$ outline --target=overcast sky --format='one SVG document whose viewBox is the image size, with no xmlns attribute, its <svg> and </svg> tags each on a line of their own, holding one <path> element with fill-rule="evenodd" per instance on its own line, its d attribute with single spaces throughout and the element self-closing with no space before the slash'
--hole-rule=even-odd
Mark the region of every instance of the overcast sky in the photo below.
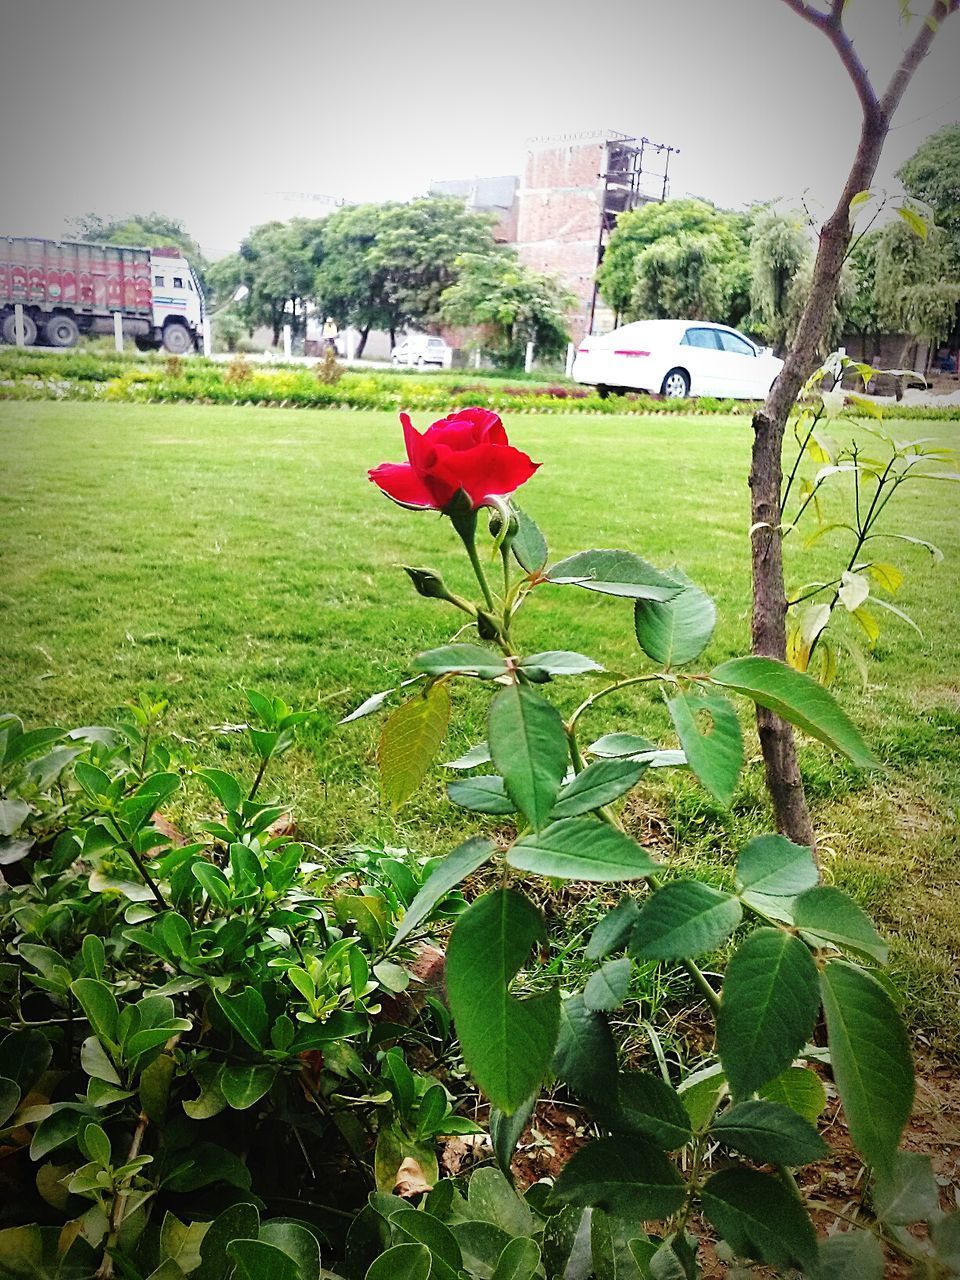
<svg viewBox="0 0 960 1280">
<path fill-rule="evenodd" d="M 405 199 L 424 192 L 432 180 L 521 172 L 527 137 L 611 128 L 675 145 L 671 195 L 696 194 L 736 208 L 757 199 L 807 197 L 820 211 L 835 197 L 855 146 L 859 108 L 838 61 L 822 36 L 776 0 L 604 0 L 590 5 L 563 0 L 370 0 L 366 3 L 253 3 L 249 0 L 8 0 L 0 32 L 0 232 L 55 236 L 64 233 L 66 218 L 88 211 L 116 215 L 155 209 L 179 218 L 211 257 L 233 250 L 250 225 L 283 209 L 274 192 L 315 193 L 353 200 Z M 883 158 L 879 185 L 893 185 L 892 173 L 925 136 L 960 116 L 960 15 L 948 21 L 903 102 Z M 905 40 L 896 0 L 849 0 L 848 15 L 858 48 L 884 84 Z"/>
</svg>

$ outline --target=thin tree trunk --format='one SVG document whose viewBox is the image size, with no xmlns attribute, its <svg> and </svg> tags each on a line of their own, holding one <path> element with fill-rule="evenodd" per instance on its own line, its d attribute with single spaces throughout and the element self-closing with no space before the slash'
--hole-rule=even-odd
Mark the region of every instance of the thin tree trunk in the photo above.
<svg viewBox="0 0 960 1280">
<path fill-rule="evenodd" d="M 355 359 L 361 359 L 370 331 L 370 326 L 368 325 L 360 330 L 360 337 L 356 352 Z"/>
<path fill-rule="evenodd" d="M 784 661 L 786 653 L 786 604 L 780 522 L 783 436 L 789 413 L 804 382 L 814 368 L 819 347 L 827 330 L 851 236 L 850 205 L 854 195 L 871 187 L 890 123 L 910 80 L 929 49 L 941 21 L 956 10 L 960 0 L 935 0 L 930 17 L 905 53 L 882 98 L 878 98 L 843 26 L 843 0 L 833 0 L 828 14 L 807 7 L 805 0 L 785 0 L 789 7 L 823 31 L 834 46 L 858 94 L 862 109 L 862 125 L 857 151 L 837 206 L 821 230 L 808 299 L 782 370 L 763 406 L 753 417 L 754 436 L 750 477 L 752 525 L 751 567 L 753 588 L 752 647 L 754 654 Z M 800 844 L 814 844 L 814 832 L 804 792 L 791 726 L 771 712 L 758 707 L 757 722 L 767 784 L 778 830 Z"/>
</svg>

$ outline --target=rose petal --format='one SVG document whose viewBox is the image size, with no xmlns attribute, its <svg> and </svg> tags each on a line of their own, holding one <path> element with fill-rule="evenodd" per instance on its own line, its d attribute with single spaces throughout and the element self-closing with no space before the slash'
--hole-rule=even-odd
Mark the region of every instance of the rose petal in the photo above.
<svg viewBox="0 0 960 1280">
<path fill-rule="evenodd" d="M 389 497 L 402 505 L 430 509 L 439 509 L 440 504 L 436 502 L 412 466 L 408 464 L 383 463 L 368 472 L 369 479 L 379 487 Z"/>
<path fill-rule="evenodd" d="M 436 496 L 439 482 L 464 489 L 474 506 L 482 505 L 489 496 L 508 496 L 533 476 L 540 464 L 534 462 L 523 452 L 509 445 L 481 444 L 469 450 L 453 450 L 440 443 L 436 448 L 437 456 L 429 477 L 424 477 L 424 482 Z"/>
<path fill-rule="evenodd" d="M 446 424 L 456 424 L 469 423 L 474 430 L 474 444 L 485 443 L 508 444 L 507 436 L 499 415 L 487 409 L 479 407 L 470 407 L 458 410 L 435 423 L 434 427 Z"/>
</svg>

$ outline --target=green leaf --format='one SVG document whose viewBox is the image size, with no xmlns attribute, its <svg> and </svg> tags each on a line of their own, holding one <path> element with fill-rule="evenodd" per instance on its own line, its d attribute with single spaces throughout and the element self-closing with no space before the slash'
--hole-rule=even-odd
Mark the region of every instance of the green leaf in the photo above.
<svg viewBox="0 0 960 1280">
<path fill-rule="evenodd" d="M 191 867 L 191 873 L 215 904 L 223 908 L 229 907 L 231 900 L 231 892 L 229 883 L 220 868 L 201 860 L 194 863 Z"/>
<path fill-rule="evenodd" d="M 493 650 L 488 650 L 476 645 L 465 643 L 448 645 L 419 654 L 410 666 L 412 670 L 434 676 L 450 673 L 472 674 L 487 679 L 493 679 L 505 675 L 507 667 L 504 657 Z"/>
<path fill-rule="evenodd" d="M 555 564 L 545 574 L 547 581 L 560 585 L 574 585 L 596 592 L 621 597 L 662 601 L 671 600 L 682 592 L 683 586 L 675 578 L 658 570 L 631 552 L 620 550 L 591 550 L 578 553 Z"/>
<path fill-rule="evenodd" d="M 844 961 L 831 961 L 825 966 L 821 978 L 829 1044 L 834 1075 L 852 1141 L 864 1160 L 879 1170 L 889 1169 L 911 1111 L 914 1093 L 914 1079 L 908 1034 L 890 997 L 878 981 L 860 969 Z"/>
<path fill-rule="evenodd" d="M 516 683 L 502 689 L 493 700 L 489 711 L 488 742 L 495 767 L 502 776 L 509 794 L 534 828 L 539 829 L 546 825 L 568 765 L 568 747 L 562 719 L 556 708 L 528 688 Z"/>
<path fill-rule="evenodd" d="M 898 1151 L 890 1165 L 877 1173 L 873 1188 L 873 1207 L 878 1219 L 891 1226 L 907 1226 L 923 1221 L 931 1222 L 940 1216 L 939 1190 L 930 1157 L 921 1153 Z"/>
<path fill-rule="evenodd" d="M 556 878 L 605 882 L 643 878 L 656 872 L 659 868 L 646 851 L 629 836 L 597 819 L 584 817 L 563 819 L 538 832 L 521 837 L 507 852 L 507 862 L 518 869 Z"/>
<path fill-rule="evenodd" d="M 539 1094 L 535 1092 L 510 1115 L 505 1114 L 496 1108 L 491 1108 L 489 1119 L 490 1138 L 497 1163 L 505 1176 L 512 1177 L 510 1165 L 518 1143 L 526 1126 L 534 1112 Z"/>
<path fill-rule="evenodd" d="M 232 775 L 222 770 L 216 769 L 203 769 L 195 771 L 195 775 L 203 780 L 221 803 L 227 812 L 238 812 L 244 798 L 244 792 L 239 781 Z"/>
<path fill-rule="evenodd" d="M 716 622 L 716 608 L 709 596 L 692 584 L 688 584 L 670 601 L 637 600 L 634 612 L 634 623 L 637 640 L 644 654 L 667 669 L 685 665 L 699 656 L 710 641 Z"/>
<path fill-rule="evenodd" d="M 427 773 L 443 739 L 449 721 L 451 706 L 449 694 L 443 684 L 433 684 L 423 694 L 411 697 L 393 712 L 384 724 L 377 749 L 377 755 L 383 793 L 395 811 L 413 794 Z"/>
<path fill-rule="evenodd" d="M 642 1138 L 633 1136 L 600 1139 L 580 1148 L 565 1165 L 554 1187 L 551 1201 L 585 1207 L 598 1206 L 610 1212 L 629 1214 L 634 1221 L 662 1218 L 676 1211 L 685 1199 L 685 1183 L 664 1153 Z"/>
<path fill-rule="evenodd" d="M 506 793 L 503 779 L 498 775 L 474 776 L 449 782 L 446 787 L 448 798 L 454 803 L 470 811 L 496 815 L 513 814 L 516 810 L 516 805 Z"/>
<path fill-rule="evenodd" d="M 854 1228 L 833 1234 L 820 1242 L 818 1264 L 815 1273 L 818 1280 L 883 1280 L 885 1269 L 885 1261 L 883 1249 L 878 1239 L 870 1230 Z"/>
<path fill-rule="evenodd" d="M 176 1069 L 176 1064 L 171 1054 L 160 1054 L 140 1072 L 138 1083 L 138 1092 L 142 1110 L 153 1123 L 160 1124 L 165 1119 L 171 1086 Z"/>
<path fill-rule="evenodd" d="M 21 1091 L 19 1086 L 14 1080 L 0 1076 L 0 1129 L 4 1126 L 6 1122 L 15 1112 L 19 1104 L 21 1096 Z"/>
<path fill-rule="evenodd" d="M 162 1260 L 176 1262 L 185 1275 L 199 1268 L 201 1257 L 200 1250 L 203 1239 L 209 1228 L 209 1224 L 204 1222 L 192 1222 L 188 1224 L 180 1221 L 172 1212 L 167 1211 L 164 1216 L 160 1232 L 160 1256 Z"/>
<path fill-rule="evenodd" d="M 793 899 L 818 883 L 819 873 L 811 851 L 808 847 L 797 845 L 782 835 L 768 834 L 750 840 L 741 853 L 737 863 L 736 876 L 742 900 L 765 916 L 792 923 Z"/>
<path fill-rule="evenodd" d="M 742 910 L 738 899 L 697 880 L 675 880 L 655 891 L 642 908 L 631 938 L 631 953 L 648 960 L 673 960 L 686 959 L 716 949 L 730 936 L 740 923 Z"/>
<path fill-rule="evenodd" d="M 688 764 L 704 786 L 722 805 L 729 807 L 744 760 L 742 733 L 735 708 L 727 699 L 720 697 L 692 696 L 681 693 L 666 702 Z M 704 715 L 709 717 L 709 728 L 701 727 L 700 718 Z"/>
<path fill-rule="evenodd" d="M 605 669 L 592 659 L 580 653 L 562 650 L 551 650 L 530 655 L 522 659 L 519 664 L 520 670 L 544 673 L 550 676 L 563 675 L 579 675 L 594 672 L 601 672 Z"/>
<path fill-rule="evenodd" d="M 85 1039 L 81 1046 L 80 1058 L 81 1066 L 88 1076 L 119 1086 L 121 1082 L 119 1075 L 103 1047 L 100 1040 L 94 1035 Z"/>
<path fill-rule="evenodd" d="M 467 770 L 490 762 L 491 758 L 489 748 L 486 742 L 482 742 L 470 748 L 457 759 L 446 762 L 443 767 L 460 770 Z"/>
<path fill-rule="evenodd" d="M 802 936 L 812 945 L 820 949 L 824 944 L 866 956 L 882 964 L 887 962 L 889 951 L 867 915 L 849 896 L 839 889 L 831 886 L 816 886 L 801 894 L 794 904 L 794 921 Z"/>
<path fill-rule="evenodd" d="M 396 1245 L 388 1249 L 372 1263 L 366 1273 L 365 1280 L 429 1280 L 431 1269 L 431 1253 L 424 1245 L 411 1243 Z"/>
<path fill-rule="evenodd" d="M 637 1135 L 651 1140 L 654 1144 L 667 1150 L 673 1150 L 685 1146 L 692 1138 L 691 1122 L 682 1098 L 672 1087 L 659 1077 L 646 1072 L 631 1071 L 620 1074 L 617 1091 L 591 1107 L 603 1126 L 615 1133 Z"/>
<path fill-rule="evenodd" d="M 227 1280 L 233 1265 L 227 1255 L 227 1246 L 231 1240 L 256 1239 L 260 1232 L 260 1214 L 252 1204 L 234 1204 L 215 1217 L 200 1244 L 200 1266 L 193 1274 L 193 1280 Z"/>
<path fill-rule="evenodd" d="M 604 916 L 595 927 L 585 951 L 586 958 L 596 960 L 626 946 L 640 913 L 640 909 L 634 899 L 628 896 L 623 896 L 619 903 Z"/>
<path fill-rule="evenodd" d="M 765 1174 L 747 1168 L 731 1168 L 714 1175 L 708 1180 L 701 1193 L 701 1202 L 704 1214 L 736 1253 L 776 1267 L 796 1266 L 813 1273 L 817 1258 L 816 1235 L 805 1208 L 799 1199 L 779 1181 Z"/>
<path fill-rule="evenodd" d="M 492 1168 L 481 1168 L 474 1171 L 470 1178 L 467 1193 L 467 1206 L 470 1217 L 493 1224 L 512 1236 L 530 1236 L 534 1230 L 534 1220 L 530 1208 L 514 1189 L 500 1170 Z"/>
<path fill-rule="evenodd" d="M 590 764 L 561 789 L 551 814 L 554 819 L 583 815 L 610 803 L 628 792 L 639 780 L 646 770 L 647 765 L 626 759 L 598 759 Z"/>
<path fill-rule="evenodd" d="M 231 1025 L 247 1044 L 256 1049 L 261 1049 L 265 1046 L 268 1029 L 268 1016 L 265 1003 L 259 991 L 253 987 L 247 987 L 235 994 L 215 992 L 216 1002 Z"/>
<path fill-rule="evenodd" d="M 730 660 L 713 669 L 709 677 L 716 683 L 750 698 L 757 704 L 770 710 L 850 759 L 861 768 L 875 768 L 878 764 L 855 727 L 828 691 L 811 678 L 773 659 L 761 657 L 747 657 Z"/>
<path fill-rule="evenodd" d="M 407 1207 L 390 1215 L 390 1226 L 416 1243 L 424 1244 L 429 1250 L 434 1264 L 431 1276 L 447 1275 L 435 1265 L 438 1260 L 450 1268 L 451 1280 L 455 1280 L 456 1274 L 463 1262 L 460 1247 L 450 1228 L 431 1214 Z"/>
<path fill-rule="evenodd" d="M 541 1251 L 534 1239 L 527 1237 L 519 1237 L 510 1241 L 505 1247 L 498 1260 L 490 1280 L 533 1280 L 541 1261 Z"/>
<path fill-rule="evenodd" d="M 296 1262 L 301 1280 L 317 1280 L 321 1273 L 321 1256 L 319 1243 L 315 1235 L 304 1225 L 296 1221 L 274 1220 L 263 1223 L 260 1229 L 259 1239 L 281 1250 Z"/>
<path fill-rule="evenodd" d="M 896 212 L 903 221 L 917 236 L 926 241 L 928 237 L 928 228 L 926 219 L 918 211 L 907 205 L 896 206 Z"/>
<path fill-rule="evenodd" d="M 511 502 L 511 509 L 517 520 L 517 531 L 510 544 L 513 553 L 520 566 L 529 574 L 538 574 L 546 563 L 548 556 L 548 548 L 545 538 L 536 522 L 516 504 Z"/>
<path fill-rule="evenodd" d="M 623 1004 L 629 987 L 632 971 L 632 965 L 628 956 L 602 964 L 589 978 L 584 990 L 584 1002 L 587 1009 L 597 1011 L 608 1011 L 618 1008 Z"/>
<path fill-rule="evenodd" d="M 226 1063 L 223 1068 L 219 1081 L 220 1090 L 229 1106 L 236 1110 L 244 1110 L 249 1108 L 267 1093 L 272 1086 L 276 1073 L 274 1068 L 269 1066 L 245 1063 Z"/>
<path fill-rule="evenodd" d="M 521 1000 L 511 995 L 509 985 L 535 945 L 547 942 L 542 915 L 528 900 L 514 890 L 498 890 L 480 897 L 457 920 L 448 944 L 446 972 L 448 996 L 468 1069 L 495 1107 L 508 1114 L 519 1108 L 540 1084 L 552 1060 L 559 1024 L 559 993 L 556 989 Z"/>
<path fill-rule="evenodd" d="M 496 850 L 491 841 L 474 837 L 461 844 L 436 866 L 406 911 L 391 944 L 391 949 L 395 948 L 411 934 L 421 923 L 427 919 L 434 908 L 452 889 L 486 862 Z"/>
<path fill-rule="evenodd" d="M 605 758 L 621 758 L 642 756 L 657 752 L 656 744 L 649 740 L 638 735 L 627 733 L 613 733 L 603 735 L 589 746 L 587 750 L 591 754 Z"/>
<path fill-rule="evenodd" d="M 816 1073 L 806 1067 L 792 1066 L 760 1088 L 759 1095 L 766 1100 L 783 1104 L 813 1124 L 823 1112 L 827 1101 L 825 1088 Z"/>
<path fill-rule="evenodd" d="M 229 1242 L 226 1247 L 227 1254 L 236 1264 L 235 1280 L 301 1280 L 299 1268 L 294 1260 L 282 1250 L 259 1240 L 236 1239 Z"/>
<path fill-rule="evenodd" d="M 27 803 L 18 797 L 8 799 L 0 799 L 0 836 L 9 837 L 19 830 L 32 810 Z"/>
<path fill-rule="evenodd" d="M 761 1100 L 749 1100 L 732 1106 L 714 1121 L 710 1130 L 711 1136 L 725 1145 L 761 1163 L 773 1163 L 796 1167 L 824 1158 L 830 1151 L 814 1126 L 784 1104 Z"/>
<path fill-rule="evenodd" d="M 14 1081 L 25 1095 L 46 1071 L 52 1058 L 52 1046 L 43 1032 L 35 1028 L 10 1031 L 0 1041 L 0 1074 Z"/>
<path fill-rule="evenodd" d="M 813 1032 L 820 1004 L 817 969 L 809 950 L 800 939 L 776 928 L 759 928 L 749 935 L 736 951 L 727 968 L 717 1022 L 717 1050 L 735 1100 L 749 1096 L 789 1066 Z"/>
<path fill-rule="evenodd" d="M 960 1273 L 960 1212 L 956 1210 L 945 1215 L 932 1223 L 930 1231 L 932 1241 L 937 1259 L 956 1273 Z"/>
<path fill-rule="evenodd" d="M 559 1029 L 553 1061 L 553 1071 L 579 1095 L 590 1098 L 601 1098 L 616 1089 L 617 1075 L 616 1047 L 605 1016 L 588 1008 L 582 995 L 578 994 L 561 1001 Z"/>
<path fill-rule="evenodd" d="M 102 1039 L 114 1043 L 117 1037 L 118 1004 L 112 990 L 105 982 L 89 978 L 79 978 L 71 984 L 71 990 L 95 1034 Z"/>
<path fill-rule="evenodd" d="M 600 1209 L 594 1209 L 591 1214 L 590 1228 L 593 1274 L 601 1280 L 648 1280 L 649 1272 L 639 1266 L 630 1248 L 631 1241 L 646 1242 L 645 1232 L 630 1219 L 609 1214 Z"/>
</svg>

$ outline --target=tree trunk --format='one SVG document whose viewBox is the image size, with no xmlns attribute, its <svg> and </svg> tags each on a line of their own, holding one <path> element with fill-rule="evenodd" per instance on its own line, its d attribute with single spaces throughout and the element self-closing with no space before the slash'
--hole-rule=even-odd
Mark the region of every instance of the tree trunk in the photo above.
<svg viewBox="0 0 960 1280">
<path fill-rule="evenodd" d="M 839 203 L 822 230 L 808 299 L 782 370 L 765 403 L 753 418 L 754 437 L 750 478 L 751 495 L 753 608 L 752 613 L 752 653 L 784 661 L 786 654 L 785 622 L 787 605 L 783 571 L 780 505 L 782 482 L 782 452 L 785 424 L 803 384 L 816 365 L 818 349 L 828 326 L 851 233 L 848 207 L 855 193 L 870 187 L 888 128 L 887 120 L 878 111 L 865 118 L 856 158 Z M 792 727 L 773 713 L 758 707 L 757 722 L 767 784 L 778 830 L 799 844 L 813 845 L 814 833 L 801 779 Z"/>
<path fill-rule="evenodd" d="M 356 359 L 361 359 L 370 331 L 370 326 L 368 325 L 360 330 L 360 337 L 355 356 Z"/>
</svg>

